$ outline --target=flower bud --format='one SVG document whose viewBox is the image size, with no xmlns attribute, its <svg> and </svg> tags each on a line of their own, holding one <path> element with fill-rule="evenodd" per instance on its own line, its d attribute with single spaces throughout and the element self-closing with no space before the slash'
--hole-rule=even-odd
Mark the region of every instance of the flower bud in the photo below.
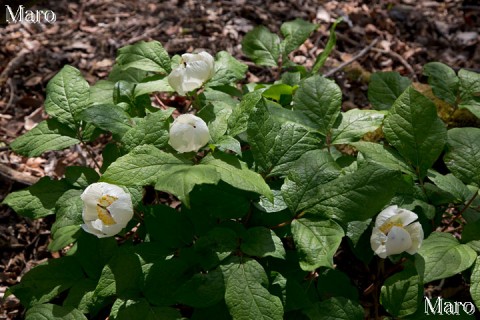
<svg viewBox="0 0 480 320">
<path fill-rule="evenodd" d="M 184 114 L 177 117 L 170 128 L 169 135 L 169 144 L 180 153 L 195 151 L 197 151 L 206 144 L 207 144 L 210 139 L 209 130 L 206 123 L 200 118 L 191 114 Z"/>
<path fill-rule="evenodd" d="M 183 62 L 170 73 L 168 77 L 168 81 L 171 87 L 180 95 L 184 95 L 188 92 L 200 87 L 214 75 L 214 59 L 208 52 L 202 52 L 197 54 L 183 54 L 182 57 Z"/>
<path fill-rule="evenodd" d="M 121 231 L 133 217 L 133 210 L 131 196 L 120 187 L 109 183 L 100 182 L 89 185 L 81 195 L 84 205 L 82 215 L 84 223 L 81 227 L 87 232 L 93 234 L 100 238 L 105 237 L 113 236 Z"/>
<path fill-rule="evenodd" d="M 379 257 L 384 259 L 388 256 L 405 252 L 413 255 L 417 252 L 421 245 L 424 237 L 423 229 L 419 222 L 413 222 L 419 218 L 416 214 L 408 210 L 400 208 L 395 205 L 388 207 L 378 214 L 370 241 L 372 249 Z"/>
</svg>

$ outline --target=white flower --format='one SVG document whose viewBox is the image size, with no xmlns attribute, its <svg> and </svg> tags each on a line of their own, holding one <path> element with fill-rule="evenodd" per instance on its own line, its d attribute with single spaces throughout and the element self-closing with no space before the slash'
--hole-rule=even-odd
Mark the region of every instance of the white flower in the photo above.
<svg viewBox="0 0 480 320">
<path fill-rule="evenodd" d="M 183 62 L 168 75 L 168 82 L 175 91 L 181 95 L 184 95 L 188 92 L 200 87 L 214 75 L 214 59 L 208 52 L 201 52 L 197 54 L 183 54 L 182 57 Z"/>
<path fill-rule="evenodd" d="M 210 140 L 209 130 L 206 123 L 200 118 L 191 114 L 182 114 L 175 119 L 170 129 L 169 136 L 169 144 L 180 153 L 195 151 L 196 152 Z"/>
<path fill-rule="evenodd" d="M 133 211 L 131 198 L 130 194 L 124 191 L 121 187 L 107 183 L 101 182 L 89 185 L 81 195 L 84 205 L 82 215 L 84 223 L 82 227 L 85 231 L 95 235 L 100 238 L 105 237 L 112 236 L 120 232 L 127 224 L 133 216 Z"/>
<path fill-rule="evenodd" d="M 424 236 L 422 227 L 419 222 L 413 222 L 419 218 L 416 214 L 408 210 L 400 208 L 396 205 L 388 207 L 378 214 L 370 241 L 372 249 L 379 257 L 384 259 L 388 256 L 401 253 L 405 251 L 410 254 L 415 254 L 421 246 Z"/>
</svg>

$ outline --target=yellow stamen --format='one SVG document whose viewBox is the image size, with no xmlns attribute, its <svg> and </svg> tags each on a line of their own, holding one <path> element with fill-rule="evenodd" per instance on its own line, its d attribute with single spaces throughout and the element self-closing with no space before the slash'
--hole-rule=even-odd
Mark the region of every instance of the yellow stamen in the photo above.
<svg viewBox="0 0 480 320">
<path fill-rule="evenodd" d="M 401 222 L 397 222 L 391 221 L 385 223 L 379 228 L 381 232 L 385 233 L 383 234 L 388 234 L 388 233 L 394 226 L 401 227 L 403 228 L 403 224 Z"/>
<path fill-rule="evenodd" d="M 98 202 L 101 206 L 106 207 L 110 206 L 110 205 L 119 198 L 108 195 L 103 195 L 98 201 Z"/>
<path fill-rule="evenodd" d="M 103 207 L 97 204 L 97 214 L 99 219 L 106 225 L 112 225 L 117 223 L 115 221 L 106 207 Z"/>
<path fill-rule="evenodd" d="M 98 199 L 97 207 L 96 207 L 98 218 L 106 225 L 111 225 L 116 224 L 116 222 L 113 218 L 107 207 L 114 203 L 118 198 L 111 196 L 107 195 L 103 195 L 102 197 Z"/>
</svg>

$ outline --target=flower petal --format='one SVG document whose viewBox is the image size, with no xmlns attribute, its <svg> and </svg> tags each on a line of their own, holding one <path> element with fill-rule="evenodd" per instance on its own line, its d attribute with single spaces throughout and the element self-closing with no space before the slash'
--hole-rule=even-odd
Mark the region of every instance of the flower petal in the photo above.
<svg viewBox="0 0 480 320">
<path fill-rule="evenodd" d="M 402 223 L 403 226 L 406 226 L 418 219 L 418 215 L 411 211 L 401 208 L 400 207 L 397 211 L 397 215 L 395 218 Z"/>
<path fill-rule="evenodd" d="M 97 209 L 96 205 L 94 206 L 92 206 L 88 204 L 84 204 L 84 207 L 82 213 L 82 217 L 84 221 L 92 221 L 98 219 Z"/>
<path fill-rule="evenodd" d="M 187 53 L 182 55 L 183 63 L 173 70 L 168 77 L 168 82 L 173 89 L 181 95 L 184 95 L 188 92 L 199 88 L 214 75 L 215 70 L 214 67 L 214 60 L 212 56 L 206 52 L 202 52 L 198 54 L 191 54 Z"/>
<path fill-rule="evenodd" d="M 180 95 L 185 95 L 185 90 L 183 89 L 183 85 L 185 73 L 185 67 L 182 65 L 171 71 L 172 72 L 168 75 L 167 79 L 170 86 Z"/>
<path fill-rule="evenodd" d="M 184 114 L 176 118 L 170 129 L 169 136 L 169 144 L 177 151 L 181 153 L 194 151 L 196 152 L 208 142 L 210 138 L 208 127 L 204 121 L 200 118 L 190 114 Z"/>
<path fill-rule="evenodd" d="M 409 233 L 405 229 L 401 227 L 393 226 L 387 236 L 388 238 L 386 242 L 386 252 L 388 256 L 390 255 L 397 254 L 401 253 L 409 249 L 412 245 L 412 240 Z"/>
<path fill-rule="evenodd" d="M 133 208 L 130 194 L 119 186 L 103 182 L 99 182 L 89 185 L 82 194 L 81 197 L 84 202 L 82 217 L 84 221 L 82 227 L 85 231 L 100 237 L 112 236 L 118 233 L 126 226 L 133 216 Z M 111 215 L 109 221 L 105 221 L 105 217 L 100 217 L 101 213 Z"/>
<path fill-rule="evenodd" d="M 381 211 L 378 215 L 375 222 L 375 227 L 379 227 L 383 225 L 385 222 L 387 220 L 396 214 L 398 207 L 397 205 L 393 205 L 391 206 L 390 206 Z"/>
<path fill-rule="evenodd" d="M 423 229 L 420 223 L 419 222 L 415 222 L 405 227 L 406 231 L 410 234 L 412 240 L 412 244 L 411 246 L 406 252 L 410 254 L 415 254 L 421 246 L 422 243 L 424 238 L 424 234 Z"/>
<path fill-rule="evenodd" d="M 382 258 L 386 258 L 386 249 L 385 244 L 387 240 L 387 236 L 377 228 L 373 228 L 372 233 L 370 240 L 371 247 L 374 252 L 380 257 Z"/>
</svg>

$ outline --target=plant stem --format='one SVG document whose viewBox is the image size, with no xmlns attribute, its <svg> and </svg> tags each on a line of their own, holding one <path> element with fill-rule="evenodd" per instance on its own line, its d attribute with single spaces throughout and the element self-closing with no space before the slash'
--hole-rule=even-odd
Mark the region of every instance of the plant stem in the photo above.
<svg viewBox="0 0 480 320">
<path fill-rule="evenodd" d="M 379 287 L 383 281 L 384 265 L 384 259 L 380 259 L 380 260 L 377 265 L 377 274 L 375 279 L 374 290 L 373 295 L 374 293 L 374 309 L 375 319 L 380 319 L 379 316 Z"/>
<path fill-rule="evenodd" d="M 82 145 L 94 163 L 95 167 L 100 171 L 101 167 L 96 160 L 92 150 L 90 148 L 85 142 L 84 140 L 80 138 L 80 141 Z"/>
<path fill-rule="evenodd" d="M 300 218 L 306 213 L 304 212 L 303 211 L 298 214 L 291 220 L 287 221 L 285 221 L 274 226 L 270 227 L 271 230 L 280 228 L 286 226 L 290 224 L 295 220 Z"/>
<path fill-rule="evenodd" d="M 453 224 L 455 220 L 462 216 L 462 215 L 468 208 L 473 202 L 478 195 L 479 193 L 478 191 L 474 193 L 474 194 L 465 205 L 464 208 L 455 215 L 454 216 L 448 224 L 444 226 L 441 230 L 442 232 L 444 231 Z"/>
</svg>

